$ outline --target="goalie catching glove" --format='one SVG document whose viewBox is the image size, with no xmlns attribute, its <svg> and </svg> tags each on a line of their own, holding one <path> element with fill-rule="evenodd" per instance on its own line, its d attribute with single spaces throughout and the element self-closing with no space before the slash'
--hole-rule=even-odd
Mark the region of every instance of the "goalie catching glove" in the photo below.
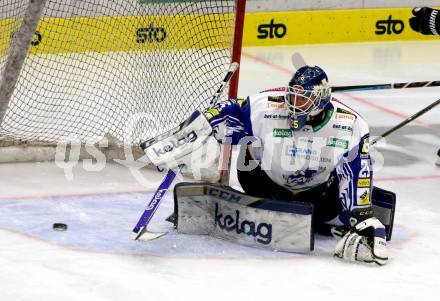
<svg viewBox="0 0 440 301">
<path fill-rule="evenodd" d="M 334 227 L 332 232 L 335 237 L 342 237 L 338 242 L 336 246 L 334 256 L 349 261 L 356 261 L 370 263 L 375 263 L 382 266 L 388 262 L 388 252 L 386 246 L 386 239 L 385 228 L 381 222 L 375 217 L 371 217 L 360 222 L 355 219 L 352 219 L 352 228 L 347 232 Z"/>
</svg>

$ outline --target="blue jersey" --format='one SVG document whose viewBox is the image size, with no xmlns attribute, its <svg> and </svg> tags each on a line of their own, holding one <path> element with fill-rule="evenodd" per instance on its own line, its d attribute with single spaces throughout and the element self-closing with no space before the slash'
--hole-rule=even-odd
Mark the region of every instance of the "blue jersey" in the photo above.
<svg viewBox="0 0 440 301">
<path fill-rule="evenodd" d="M 329 181 L 331 175 L 336 173 L 339 187 L 339 198 L 345 211 L 350 211 L 354 209 L 371 207 L 372 175 L 372 165 L 368 149 L 369 133 L 368 125 L 360 115 L 348 107 L 333 98 L 325 109 L 325 117 L 319 125 L 308 125 L 297 131 L 291 131 L 288 111 L 284 101 L 285 89 L 275 89 L 242 99 L 219 101 L 206 111 L 205 115 L 213 128 L 216 139 L 220 142 L 228 142 L 234 144 L 247 144 L 251 155 L 258 163 L 272 181 L 293 192 L 298 192 L 310 189 Z"/>
</svg>

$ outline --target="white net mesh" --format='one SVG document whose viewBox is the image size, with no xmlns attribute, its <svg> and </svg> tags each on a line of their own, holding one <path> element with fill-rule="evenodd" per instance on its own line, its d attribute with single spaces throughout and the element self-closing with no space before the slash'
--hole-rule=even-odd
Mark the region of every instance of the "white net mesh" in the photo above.
<svg viewBox="0 0 440 301">
<path fill-rule="evenodd" d="M 125 0 L 111 1 L 89 0 L 47 0 L 36 31 L 0 126 L 0 138 L 11 140 L 53 142 L 66 140 L 97 141 L 108 134 L 125 143 L 134 145 L 161 132 L 171 129 L 186 118 L 194 109 L 206 107 L 219 85 L 231 61 L 235 19 L 235 1 L 145 1 Z M 1 4 L 0 23 L 0 79 L 4 76 L 5 66 L 14 43 L 14 35 L 22 23 L 29 0 L 3 0 Z"/>
</svg>

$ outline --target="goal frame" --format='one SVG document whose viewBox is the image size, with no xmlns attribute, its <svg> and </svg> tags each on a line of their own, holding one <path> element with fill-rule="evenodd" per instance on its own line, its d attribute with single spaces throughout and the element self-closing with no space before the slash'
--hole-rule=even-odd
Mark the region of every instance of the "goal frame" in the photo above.
<svg viewBox="0 0 440 301">
<path fill-rule="evenodd" d="M 2 122 L 19 76 L 27 54 L 47 0 L 31 0 L 26 12 L 24 21 L 14 37 L 14 45 L 10 50 L 0 83 L 0 122 Z M 20 162 L 53 161 L 55 157 L 57 144 L 38 141 L 25 141 L 5 139 L 0 136 L 0 163 Z M 246 0 L 235 0 L 236 7 L 231 62 L 235 62 L 240 63 L 244 23 Z M 123 149 L 128 147 L 109 137 L 107 146 L 103 148 L 99 147 L 105 154 L 108 160 L 115 159 L 125 159 Z M 236 98 L 238 93 L 239 71 L 238 69 L 230 81 L 229 90 L 227 94 L 229 98 Z M 230 163 L 230 146 L 224 146 L 223 157 L 221 159 L 221 170 L 228 170 Z M 142 151 L 137 145 L 131 146 L 135 159 L 141 155 Z M 82 147 L 81 152 L 80 159 L 89 159 L 90 155 Z"/>
</svg>

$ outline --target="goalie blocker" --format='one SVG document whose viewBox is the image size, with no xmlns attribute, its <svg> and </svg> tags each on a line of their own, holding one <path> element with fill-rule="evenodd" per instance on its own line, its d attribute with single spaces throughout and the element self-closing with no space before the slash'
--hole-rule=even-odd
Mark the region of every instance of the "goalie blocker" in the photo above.
<svg viewBox="0 0 440 301">
<path fill-rule="evenodd" d="M 174 225 L 179 233 L 188 234 L 209 235 L 243 245 L 280 251 L 306 253 L 314 250 L 313 206 L 311 203 L 264 199 L 250 196 L 228 187 L 216 184 L 196 183 L 180 183 L 175 186 L 174 193 Z M 386 228 L 387 240 L 391 239 L 396 198 L 394 193 L 374 186 L 373 193 L 373 208 L 376 216 Z"/>
</svg>

